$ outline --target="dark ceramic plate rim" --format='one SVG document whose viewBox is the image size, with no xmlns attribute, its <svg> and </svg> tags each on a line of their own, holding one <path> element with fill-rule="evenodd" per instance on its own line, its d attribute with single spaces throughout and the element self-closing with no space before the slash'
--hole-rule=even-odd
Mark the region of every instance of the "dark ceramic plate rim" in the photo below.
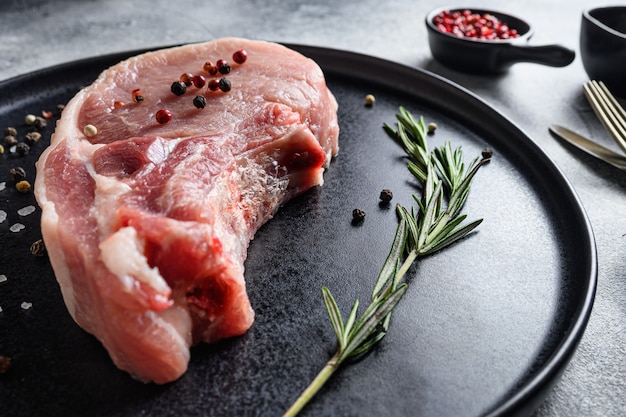
<svg viewBox="0 0 626 417">
<path fill-rule="evenodd" d="M 578 231 L 578 243 L 587 257 L 585 271 L 579 272 L 587 286 L 578 292 L 575 314 L 557 347 L 538 369 L 503 402 L 490 412 L 488 416 L 528 415 L 536 409 L 559 378 L 574 352 L 582 336 L 591 312 L 597 280 L 597 257 L 594 236 L 585 211 L 573 188 L 557 166 L 534 141 L 512 122 L 480 98 L 466 89 L 438 75 L 383 59 L 347 51 L 306 45 L 285 44 L 318 62 L 325 72 L 367 81 L 375 79 L 378 84 L 387 85 L 394 90 L 403 90 L 420 102 L 433 106 L 441 112 L 454 117 L 472 130 L 484 132 L 483 124 L 488 120 L 492 134 L 506 133 L 509 142 L 502 144 L 511 153 L 515 153 L 532 173 L 528 175 L 541 175 L 547 180 L 537 187 L 559 189 L 561 204 L 567 206 L 575 223 L 571 226 Z M 56 87 L 63 88 L 65 82 L 71 80 L 72 74 L 84 68 L 105 67 L 128 57 L 144 52 L 162 48 L 156 47 L 110 54 L 83 59 L 46 68 L 0 82 L 0 90 L 20 91 L 21 87 L 26 87 L 32 80 L 54 74 L 60 77 Z M 8 99 L 7 108 L 19 105 L 20 99 L 19 94 Z"/>
</svg>

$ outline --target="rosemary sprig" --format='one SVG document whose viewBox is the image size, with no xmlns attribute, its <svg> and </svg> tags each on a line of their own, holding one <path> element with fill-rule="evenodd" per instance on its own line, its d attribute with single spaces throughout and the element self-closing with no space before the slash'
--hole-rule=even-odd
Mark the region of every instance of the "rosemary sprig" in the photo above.
<svg viewBox="0 0 626 417">
<path fill-rule="evenodd" d="M 401 106 L 397 117 L 397 130 L 385 123 L 383 129 L 403 147 L 409 159 L 408 168 L 422 186 L 422 197 L 412 196 L 418 207 L 410 210 L 400 205 L 396 206 L 399 220 L 392 246 L 374 285 L 369 306 L 357 320 L 359 301 L 355 301 L 345 321 L 333 296 L 327 287 L 322 288 L 323 300 L 337 338 L 338 348 L 326 365 L 284 415 L 290 417 L 296 416 L 346 360 L 366 353 L 384 338 L 388 330 L 392 312 L 407 290 L 408 284 L 402 281 L 407 272 L 416 259 L 443 249 L 467 235 L 481 223 L 482 219 L 465 223 L 466 216 L 460 213 L 470 191 L 472 180 L 480 167 L 490 160 L 489 156 L 474 159 L 466 170 L 460 146 L 453 150 L 449 142 L 430 152 L 427 143 L 427 128 L 423 118 L 415 119 L 411 113 Z"/>
</svg>

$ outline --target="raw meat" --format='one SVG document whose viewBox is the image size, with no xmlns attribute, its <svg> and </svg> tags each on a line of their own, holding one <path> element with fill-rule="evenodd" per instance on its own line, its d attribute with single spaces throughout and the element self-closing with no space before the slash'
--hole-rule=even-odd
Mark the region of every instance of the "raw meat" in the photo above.
<svg viewBox="0 0 626 417">
<path fill-rule="evenodd" d="M 103 72 L 92 85 L 82 90 L 67 104 L 48 147 L 37 162 L 36 197 L 42 209 L 42 234 L 68 310 L 76 322 L 102 342 L 116 365 L 140 380 L 165 383 L 179 378 L 187 369 L 190 345 L 243 334 L 252 324 L 254 315 L 246 292 L 243 274 L 247 247 L 254 234 L 287 200 L 323 182 L 322 173 L 338 150 L 337 104 L 317 64 L 292 50 L 273 43 L 227 38 L 210 42 L 157 51 L 131 58 Z M 221 76 L 231 81 L 232 89 L 226 93 L 188 85 L 186 94 L 177 97 L 169 88 L 183 73 L 202 74 L 205 61 L 229 60 L 234 52 L 243 48 L 249 56 L 244 64 L 231 63 L 231 73 Z M 168 124 L 158 124 L 154 114 L 165 107 L 174 115 Z M 198 109 L 191 103 L 196 95 L 206 96 L 206 107 Z M 88 137 L 83 132 L 86 125 L 96 126 L 97 134 Z M 132 91 L 139 88 L 144 101 L 133 101 Z"/>
</svg>

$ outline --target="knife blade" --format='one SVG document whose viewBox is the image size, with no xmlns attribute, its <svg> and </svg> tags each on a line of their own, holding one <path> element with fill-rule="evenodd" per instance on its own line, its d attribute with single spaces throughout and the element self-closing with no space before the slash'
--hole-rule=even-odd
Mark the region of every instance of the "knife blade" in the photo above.
<svg viewBox="0 0 626 417">
<path fill-rule="evenodd" d="M 557 125 L 551 125 L 549 128 L 550 132 L 588 154 L 593 156 L 618 168 L 626 171 L 626 156 L 623 155 L 596 143 L 591 140 L 572 131 L 564 127 Z"/>
</svg>

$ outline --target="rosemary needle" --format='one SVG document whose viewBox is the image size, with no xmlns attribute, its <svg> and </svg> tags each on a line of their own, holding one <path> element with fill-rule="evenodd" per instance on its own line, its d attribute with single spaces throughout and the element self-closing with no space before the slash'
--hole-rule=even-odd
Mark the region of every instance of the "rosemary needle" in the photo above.
<svg viewBox="0 0 626 417">
<path fill-rule="evenodd" d="M 346 360 L 366 353 L 384 338 L 388 330 L 393 310 L 407 291 L 408 285 L 402 281 L 409 268 L 418 258 L 435 252 L 448 246 L 466 236 L 481 223 L 482 219 L 465 223 L 466 217 L 461 211 L 470 191 L 472 181 L 479 168 L 490 160 L 490 156 L 474 159 L 466 169 L 461 148 L 453 149 L 449 142 L 429 152 L 427 141 L 428 128 L 422 116 L 417 119 L 402 106 L 396 115 L 397 129 L 385 124 L 384 131 L 401 145 L 409 158 L 408 169 L 421 184 L 422 192 L 421 198 L 413 194 L 417 207 L 410 210 L 400 205 L 396 206 L 399 221 L 391 248 L 374 285 L 369 306 L 357 320 L 359 301 L 355 301 L 345 321 L 335 300 L 328 288 L 322 288 L 323 300 L 332 326 L 337 338 L 338 348 L 326 365 L 287 411 L 283 417 L 295 417 L 334 373 Z"/>
</svg>

